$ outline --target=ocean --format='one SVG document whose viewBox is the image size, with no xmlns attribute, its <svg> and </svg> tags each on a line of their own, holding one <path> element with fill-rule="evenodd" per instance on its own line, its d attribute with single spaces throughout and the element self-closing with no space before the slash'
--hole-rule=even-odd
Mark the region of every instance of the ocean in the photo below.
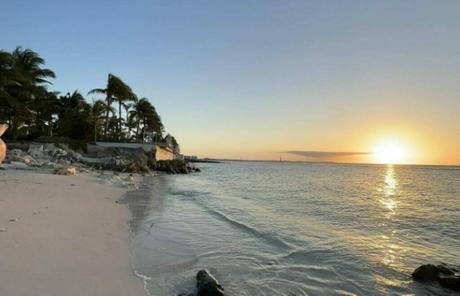
<svg viewBox="0 0 460 296">
<path fill-rule="evenodd" d="M 151 296 L 175 295 L 194 292 L 196 271 L 206 268 L 219 280 L 228 295 L 451 295 L 455 293 L 438 286 L 414 282 L 409 274 L 421 264 L 441 262 L 460 265 L 460 167 L 428 166 L 324 164 L 315 163 L 259 162 L 230 161 L 217 164 L 200 164 L 201 173 L 186 175 L 167 175 L 145 178 L 139 189 L 129 193 L 125 200 L 131 211 L 131 244 L 133 268 L 145 281 L 146 288 Z"/>
</svg>

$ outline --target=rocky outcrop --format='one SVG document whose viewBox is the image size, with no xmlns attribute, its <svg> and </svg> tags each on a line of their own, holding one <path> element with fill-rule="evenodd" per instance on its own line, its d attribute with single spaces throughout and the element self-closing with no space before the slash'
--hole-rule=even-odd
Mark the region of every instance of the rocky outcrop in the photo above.
<svg viewBox="0 0 460 296">
<path fill-rule="evenodd" d="M 126 173 L 149 173 L 152 169 L 162 171 L 171 174 L 185 174 L 200 171 L 192 164 L 181 159 L 169 160 L 155 161 L 152 154 L 146 152 L 141 148 L 135 149 L 108 148 L 104 150 L 104 154 L 93 157 L 95 155 L 84 155 L 69 148 L 65 145 L 46 143 L 31 143 L 27 144 L 12 143 L 6 157 L 5 162 L 13 168 L 20 169 L 25 166 L 28 167 L 38 167 L 49 168 L 58 173 L 62 173 L 64 169 L 70 166 L 75 167 L 77 171 L 86 170 L 91 168 L 101 170 L 107 170 Z"/>
<path fill-rule="evenodd" d="M 200 170 L 187 161 L 180 159 L 177 159 L 173 160 L 162 160 L 158 161 L 153 165 L 156 170 L 165 172 L 169 174 L 186 174 L 194 172 L 199 172 Z"/>
<path fill-rule="evenodd" d="M 437 265 L 427 264 L 419 267 L 412 273 L 412 277 L 416 280 L 422 282 L 438 282 L 442 286 L 451 290 L 460 291 L 460 280 L 459 269 L 451 266 L 443 265 Z"/>
<path fill-rule="evenodd" d="M 215 277 L 206 270 L 201 270 L 196 274 L 197 287 L 196 285 L 197 290 L 196 293 L 188 294 L 180 294 L 179 296 L 224 296 L 224 289 L 219 283 Z"/>
<path fill-rule="evenodd" d="M 70 175 L 64 172 L 71 166 L 78 170 L 84 170 L 91 167 L 97 169 L 133 173 L 148 173 L 150 170 L 149 163 L 151 162 L 146 154 L 142 149 L 130 151 L 122 151 L 112 150 L 108 157 L 96 158 L 88 157 L 68 148 L 64 145 L 54 144 L 31 143 L 29 144 L 12 144 L 13 149 L 9 150 L 4 161 L 14 168 L 31 167 L 36 167 L 51 168 L 54 173 Z"/>
<path fill-rule="evenodd" d="M 140 148 L 139 149 L 125 150 L 115 150 L 114 154 L 107 163 L 104 164 L 104 169 L 132 173 L 148 173 L 150 170 L 150 165 L 151 161 L 146 153 Z"/>
</svg>

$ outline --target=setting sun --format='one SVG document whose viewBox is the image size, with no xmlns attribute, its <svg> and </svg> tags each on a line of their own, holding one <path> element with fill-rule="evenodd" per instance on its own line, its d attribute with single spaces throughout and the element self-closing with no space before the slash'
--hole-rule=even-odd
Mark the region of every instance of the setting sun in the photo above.
<svg viewBox="0 0 460 296">
<path fill-rule="evenodd" d="M 373 156 L 375 161 L 379 163 L 392 164 L 405 163 L 408 159 L 408 155 L 406 147 L 400 143 L 396 141 L 392 140 L 386 140 L 377 144 L 373 152 Z"/>
</svg>

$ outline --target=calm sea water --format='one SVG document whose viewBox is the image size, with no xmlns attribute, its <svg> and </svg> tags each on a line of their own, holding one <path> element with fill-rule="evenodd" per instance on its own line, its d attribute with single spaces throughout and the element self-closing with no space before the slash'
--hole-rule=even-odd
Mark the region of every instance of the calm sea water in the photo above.
<svg viewBox="0 0 460 296">
<path fill-rule="evenodd" d="M 199 269 L 208 268 L 220 281 L 229 295 L 452 295 L 449 291 L 435 285 L 426 285 L 413 282 L 409 275 L 419 264 L 443 262 L 460 265 L 460 167 L 392 166 L 246 162 L 228 162 L 219 164 L 201 164 L 202 173 L 183 176 L 163 176 L 147 179 L 139 190 L 130 193 L 126 200 L 132 212 L 132 238 L 133 264 L 138 274 L 145 278 L 147 288 L 151 295 L 173 295 L 194 290 L 194 276 Z"/>
</svg>

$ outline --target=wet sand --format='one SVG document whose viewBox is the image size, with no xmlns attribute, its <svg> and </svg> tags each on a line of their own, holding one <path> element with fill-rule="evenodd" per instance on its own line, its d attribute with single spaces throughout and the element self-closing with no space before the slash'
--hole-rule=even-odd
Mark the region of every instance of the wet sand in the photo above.
<svg viewBox="0 0 460 296">
<path fill-rule="evenodd" d="M 115 202 L 128 190 L 104 184 L 100 184 L 95 177 L 83 175 L 75 176 L 62 176 L 15 170 L 0 170 L 0 295 L 18 296 L 31 295 L 56 296 L 90 295 L 107 296 L 145 295 L 142 281 L 134 275 L 130 264 L 129 235 L 127 222 L 128 208 Z"/>
</svg>

